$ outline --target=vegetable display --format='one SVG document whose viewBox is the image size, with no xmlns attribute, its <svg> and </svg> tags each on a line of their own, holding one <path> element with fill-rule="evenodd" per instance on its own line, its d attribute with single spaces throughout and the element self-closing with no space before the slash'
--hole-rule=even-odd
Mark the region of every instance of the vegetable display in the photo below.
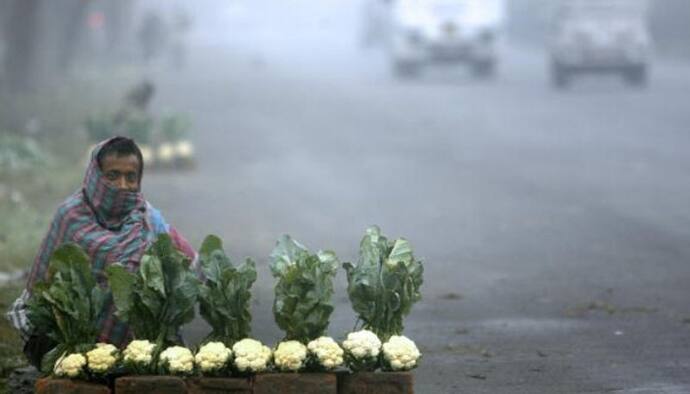
<svg viewBox="0 0 690 394">
<path fill-rule="evenodd" d="M 343 265 L 347 273 L 348 293 L 354 310 L 363 324 L 364 328 L 372 331 L 380 338 L 385 341 L 393 335 L 401 335 L 403 331 L 403 319 L 410 313 L 412 305 L 421 299 L 420 287 L 423 281 L 423 264 L 414 258 L 412 248 L 408 240 L 398 239 L 392 242 L 383 236 L 377 225 L 368 228 L 360 244 L 359 260 L 355 266 L 348 262 Z"/>
<path fill-rule="evenodd" d="M 154 343 L 158 349 L 180 343 L 179 330 L 182 325 L 189 322 L 194 318 L 195 308 L 199 291 L 199 281 L 189 267 L 190 261 L 185 255 L 175 249 L 168 234 L 161 234 L 144 255 L 137 273 L 130 273 L 123 265 L 113 264 L 107 268 L 108 281 L 112 290 L 114 302 L 117 308 L 117 315 L 124 321 L 128 322 L 134 333 L 135 339 L 145 339 Z"/>
<path fill-rule="evenodd" d="M 294 340 L 306 343 L 323 335 L 328 327 L 330 316 L 334 309 L 331 303 L 331 298 L 334 292 L 333 281 L 338 265 L 338 259 L 332 251 L 324 251 L 317 254 L 312 254 L 303 246 L 288 235 L 284 235 L 278 242 L 271 255 L 270 268 L 274 277 L 278 279 L 275 289 L 275 297 L 273 307 L 274 316 L 277 324 L 286 333 L 285 340 Z"/>
<path fill-rule="evenodd" d="M 58 344 L 44 356 L 41 368 L 44 373 L 52 372 L 57 360 L 66 354 L 86 352 L 93 347 L 99 334 L 97 323 L 102 312 L 106 293 L 97 283 L 92 273 L 89 258 L 81 248 L 73 244 L 64 244 L 55 250 L 50 262 L 46 281 L 36 283 L 28 304 L 28 318 L 37 335 L 45 336 Z M 71 358 L 69 363 L 61 368 L 68 373 L 73 372 Z"/>
<path fill-rule="evenodd" d="M 250 307 L 251 295 L 250 290 L 257 277 L 255 263 L 249 258 L 240 267 L 235 267 L 224 252 L 222 242 L 218 237 L 210 235 L 203 241 L 199 254 L 200 263 L 205 277 L 205 281 L 200 288 L 199 300 L 200 306 L 200 314 L 212 329 L 206 340 L 223 342 L 227 346 L 232 346 L 235 342 L 248 337 L 251 331 L 251 316 Z"/>
</svg>

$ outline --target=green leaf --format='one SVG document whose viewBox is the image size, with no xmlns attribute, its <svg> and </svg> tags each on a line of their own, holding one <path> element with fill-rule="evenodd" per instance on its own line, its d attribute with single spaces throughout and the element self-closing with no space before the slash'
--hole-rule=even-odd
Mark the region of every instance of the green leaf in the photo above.
<svg viewBox="0 0 690 394">
<path fill-rule="evenodd" d="M 401 334 L 403 330 L 403 320 L 410 312 L 413 304 L 421 299 L 420 288 L 423 282 L 423 264 L 414 258 L 412 246 L 406 239 L 390 241 L 382 235 L 380 230 L 376 225 L 367 229 L 360 243 L 360 255 L 356 266 L 349 263 L 343 264 L 348 280 L 348 294 L 354 310 L 365 327 L 372 330 L 384 340 L 395 334 Z"/>
<path fill-rule="evenodd" d="M 275 320 L 279 327 L 285 331 L 286 335 L 285 339 L 291 339 L 306 342 L 324 334 L 328 326 L 330 316 L 333 310 L 331 303 L 333 292 L 333 280 L 339 263 L 335 254 L 331 251 L 321 251 L 316 254 L 312 254 L 303 246 L 286 234 L 277 243 L 276 247 L 271 255 L 271 268 L 278 281 L 275 286 L 275 296 L 273 308 Z"/>
<path fill-rule="evenodd" d="M 48 269 L 47 281 L 36 283 L 27 305 L 28 311 L 28 317 L 37 334 L 48 337 L 67 348 L 72 348 L 80 343 L 94 343 L 98 334 L 97 323 L 103 310 L 105 291 L 99 287 L 94 277 L 88 256 L 77 246 L 73 244 L 63 244 L 52 253 Z"/>
<path fill-rule="evenodd" d="M 200 262 L 207 281 L 200 288 L 199 299 L 201 315 L 213 329 L 208 338 L 222 341 L 229 345 L 241 339 L 249 336 L 251 319 L 250 306 L 251 295 L 250 290 L 257 277 L 255 263 L 250 259 L 238 267 L 235 267 L 230 259 L 225 253 L 221 239 L 213 235 L 209 235 L 205 239 L 200 250 Z"/>
<path fill-rule="evenodd" d="M 143 339 L 159 343 L 162 337 L 166 345 L 176 343 L 180 327 L 194 318 L 194 308 L 199 292 L 199 282 L 189 268 L 189 259 L 175 248 L 169 235 L 161 234 L 142 257 L 139 270 L 133 274 L 128 273 L 122 266 L 113 265 L 107 269 L 109 283 L 112 289 L 118 316 L 130 324 L 136 338 Z"/>
<path fill-rule="evenodd" d="M 134 275 L 128 272 L 124 266 L 119 264 L 112 264 L 106 268 L 106 272 L 109 285 L 111 289 L 114 303 L 118 312 L 119 316 L 128 321 L 128 316 L 130 312 L 136 279 Z"/>
</svg>

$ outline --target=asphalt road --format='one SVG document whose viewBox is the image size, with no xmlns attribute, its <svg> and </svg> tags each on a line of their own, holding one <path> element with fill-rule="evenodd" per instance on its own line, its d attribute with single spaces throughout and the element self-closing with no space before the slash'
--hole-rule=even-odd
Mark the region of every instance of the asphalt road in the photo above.
<svg viewBox="0 0 690 394">
<path fill-rule="evenodd" d="M 193 117 L 199 169 L 182 174 L 154 173 L 145 176 L 146 197 L 197 245 L 208 232 L 220 235 L 235 260 L 249 254 L 259 261 L 253 324 L 255 336 L 271 344 L 282 338 L 270 312 L 273 282 L 266 262 L 277 237 L 286 231 L 312 249 L 334 249 L 343 261 L 356 258 L 359 240 L 368 224 L 379 224 L 388 237 L 407 237 L 425 263 L 424 297 L 407 320 L 406 333 L 420 345 L 425 357 L 416 374 L 418 393 L 689 393 L 690 385 L 690 173 L 690 66 L 658 58 L 648 89 L 631 88 L 615 77 L 586 78 L 563 93 L 549 88 L 543 53 L 534 48 L 506 46 L 497 79 L 479 82 L 460 68 L 435 68 L 416 80 L 400 82 L 391 77 L 385 60 L 377 51 L 361 52 L 348 40 L 312 42 L 286 41 L 264 46 L 237 39 L 233 47 L 198 50 L 189 67 L 181 73 L 157 73 L 157 109 L 172 108 L 187 112 Z M 341 339 L 355 321 L 344 288 L 345 274 L 340 273 L 330 334 Z M 208 332 L 200 321 L 185 330 L 192 343 Z"/>
</svg>

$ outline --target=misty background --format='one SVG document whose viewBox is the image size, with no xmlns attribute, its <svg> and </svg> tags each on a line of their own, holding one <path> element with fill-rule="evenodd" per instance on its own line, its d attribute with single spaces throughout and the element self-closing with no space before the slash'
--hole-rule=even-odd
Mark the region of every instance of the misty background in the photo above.
<svg viewBox="0 0 690 394">
<path fill-rule="evenodd" d="M 690 133 L 690 2 L 683 0 L 650 0 L 641 20 L 652 41 L 646 83 L 632 84 L 617 75 L 581 75 L 561 87 L 554 85 L 550 52 L 554 20 L 561 2 L 546 0 L 507 0 L 496 35 L 496 72 L 480 79 L 466 66 L 442 63 L 405 77 L 395 74 L 386 45 L 368 45 L 363 38 L 369 1 L 337 0 L 0 0 L 0 299 L 6 308 L 16 296 L 56 206 L 79 185 L 93 136 L 86 121 L 131 106 L 131 92 L 145 80 L 155 87 L 150 102 L 137 108 L 155 119 L 153 129 L 163 128 L 164 119 L 187 119 L 183 135 L 193 146 L 193 158 L 188 166 L 147 166 L 142 183 L 145 197 L 197 247 L 208 233 L 218 234 L 236 263 L 248 255 L 258 260 L 259 278 L 254 288 L 253 333 L 268 344 L 282 338 L 271 313 L 274 281 L 266 264 L 277 237 L 287 232 L 313 251 L 332 248 L 343 261 L 355 261 L 365 228 L 377 223 L 389 238 L 407 237 L 426 266 L 423 297 L 406 321 L 406 334 L 418 343 L 425 357 L 415 375 L 418 393 L 564 393 L 597 392 L 680 393 L 690 392 L 690 289 Z M 340 271 L 330 334 L 340 340 L 355 322 Z M 3 377 L 22 364 L 17 336 L 3 323 L 0 334 L 9 346 L 0 348 Z M 209 331 L 199 319 L 184 330 L 193 345 Z"/>
</svg>

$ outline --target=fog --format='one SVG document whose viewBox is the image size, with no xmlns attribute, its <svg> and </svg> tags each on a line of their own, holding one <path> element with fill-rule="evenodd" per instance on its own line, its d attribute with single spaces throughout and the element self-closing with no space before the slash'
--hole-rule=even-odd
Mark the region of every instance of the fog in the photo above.
<svg viewBox="0 0 690 394">
<path fill-rule="evenodd" d="M 267 0 L 126 1 L 122 10 L 94 0 L 74 20 L 85 25 L 74 35 L 74 49 L 49 33 L 63 32 L 68 13 L 45 0 L 0 1 L 0 65 L 0 129 L 3 134 L 33 139 L 53 155 L 85 153 L 92 142 L 81 116 L 119 109 L 129 89 L 147 79 L 156 91 L 144 112 L 157 119 L 176 112 L 190 120 L 183 137 L 194 145 L 191 165 L 147 165 L 142 185 L 145 197 L 196 247 L 207 233 L 219 234 L 236 262 L 247 255 L 256 258 L 260 269 L 254 296 L 254 335 L 270 344 L 282 338 L 271 313 L 274 281 L 267 260 L 278 237 L 287 232 L 312 250 L 333 249 L 342 261 L 356 261 L 364 229 L 376 223 L 389 238 L 406 237 L 425 266 L 423 297 L 407 319 L 405 333 L 419 344 L 425 358 L 415 373 L 417 393 L 471 393 L 688 392 L 690 237 L 690 5 L 682 0 L 641 2 L 516 0 L 479 2 L 464 0 Z M 356 321 L 347 298 L 345 272 L 340 272 L 329 334 L 340 340 Z M 15 186 L 29 203 L 39 205 L 27 178 L 4 178 L 1 198 L 10 199 Z M 58 93 L 68 102 L 91 101 L 72 116 L 41 100 Z M 33 35 L 10 30 L 19 15 L 35 15 Z M 184 330 L 190 343 L 197 343 L 209 330 L 199 319 Z M 54 207 L 65 198 L 54 190 L 43 206 Z M 108 34 L 111 15 L 123 15 L 119 27 Z M 50 165 L 40 170 L 52 176 L 65 168 Z M 58 56 L 67 48 L 74 53 L 67 63 Z M 154 135 L 149 144 L 156 155 L 160 140 Z M 21 1 L 34 5 L 37 10 L 20 10 Z M 159 22 L 145 22 L 153 14 Z M 68 148 L 54 141 L 70 141 Z"/>
</svg>

